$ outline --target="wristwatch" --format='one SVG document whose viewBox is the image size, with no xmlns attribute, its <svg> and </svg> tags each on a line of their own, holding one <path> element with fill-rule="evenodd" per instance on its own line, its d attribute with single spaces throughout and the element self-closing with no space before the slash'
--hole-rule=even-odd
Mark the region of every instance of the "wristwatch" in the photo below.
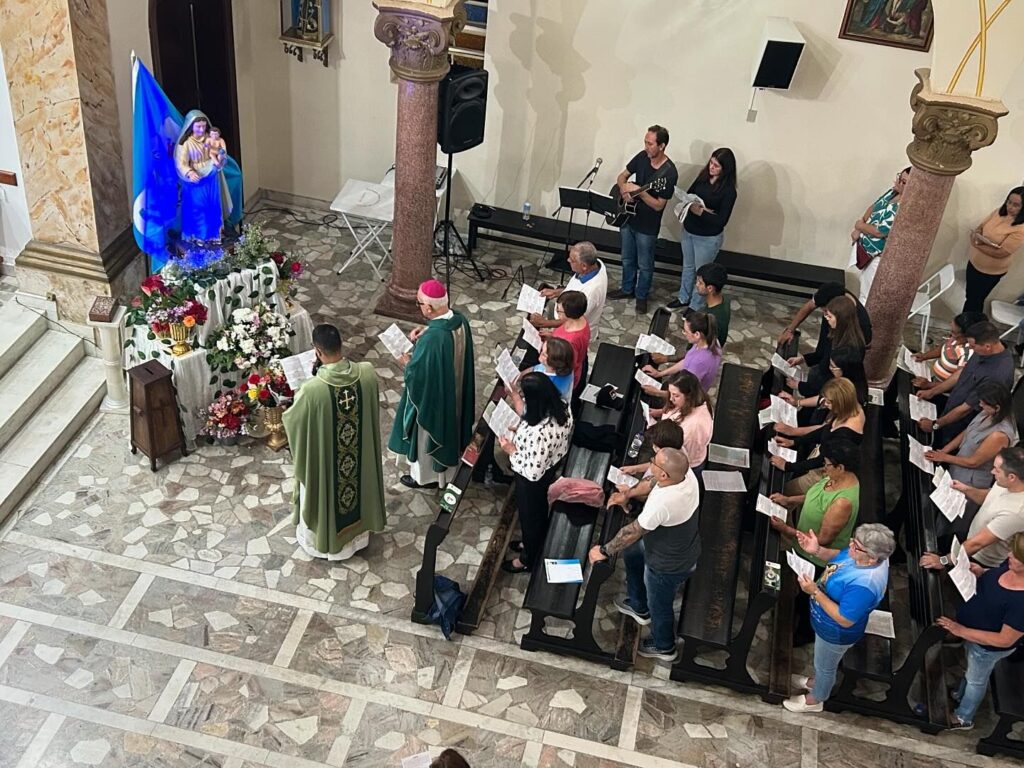
<svg viewBox="0 0 1024 768">
<path fill-rule="evenodd" d="M 949 566 L 950 560 L 948 556 L 939 556 L 939 563 L 944 567 Z"/>
<path fill-rule="evenodd" d="M 601 555 L 607 558 L 610 558 L 610 555 L 603 544 L 599 546 L 599 551 Z"/>
</svg>

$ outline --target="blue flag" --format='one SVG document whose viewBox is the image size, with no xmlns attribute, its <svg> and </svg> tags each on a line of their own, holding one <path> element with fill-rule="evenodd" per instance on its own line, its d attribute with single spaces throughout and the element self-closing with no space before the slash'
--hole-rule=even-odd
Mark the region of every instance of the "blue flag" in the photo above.
<svg viewBox="0 0 1024 768">
<path fill-rule="evenodd" d="M 148 70 L 137 58 L 133 60 L 133 232 L 139 248 L 150 256 L 152 270 L 156 272 L 167 262 L 168 230 L 180 230 L 179 192 L 180 184 L 174 165 L 174 146 L 183 125 L 183 118 Z M 223 170 L 233 204 L 229 222 L 236 225 L 242 216 L 242 196 L 241 171 L 235 160 L 229 157 Z"/>
</svg>

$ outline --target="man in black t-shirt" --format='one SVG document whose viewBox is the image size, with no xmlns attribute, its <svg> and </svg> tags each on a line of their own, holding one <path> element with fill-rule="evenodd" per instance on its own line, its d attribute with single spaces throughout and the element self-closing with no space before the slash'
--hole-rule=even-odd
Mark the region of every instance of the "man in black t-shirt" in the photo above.
<svg viewBox="0 0 1024 768">
<path fill-rule="evenodd" d="M 647 301 L 653 276 L 656 243 L 664 208 L 673 195 L 678 176 L 675 166 L 664 152 L 670 137 L 666 128 L 654 124 L 646 132 L 643 150 L 631 159 L 617 179 L 618 190 L 623 197 L 634 195 L 637 202 L 636 215 L 621 228 L 622 257 L 622 281 L 619 289 L 608 294 L 608 300 L 635 297 L 637 313 L 647 313 Z M 657 179 L 664 179 L 664 186 L 657 190 L 636 192 Z M 633 182 L 628 181 L 631 175 L 635 178 Z"/>
</svg>

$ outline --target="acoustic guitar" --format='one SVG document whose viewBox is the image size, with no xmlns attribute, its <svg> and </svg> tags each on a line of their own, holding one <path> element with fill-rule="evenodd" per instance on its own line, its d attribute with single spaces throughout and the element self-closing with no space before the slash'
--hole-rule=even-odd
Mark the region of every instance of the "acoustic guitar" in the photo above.
<svg viewBox="0 0 1024 768">
<path fill-rule="evenodd" d="M 636 213 L 638 203 L 637 199 L 640 193 L 647 191 L 656 192 L 664 191 L 666 184 L 666 178 L 657 178 L 630 194 L 625 196 L 621 195 L 617 184 L 612 187 L 609 194 L 616 203 L 617 208 L 615 212 L 605 214 L 606 221 L 610 226 L 623 227 Z"/>
</svg>

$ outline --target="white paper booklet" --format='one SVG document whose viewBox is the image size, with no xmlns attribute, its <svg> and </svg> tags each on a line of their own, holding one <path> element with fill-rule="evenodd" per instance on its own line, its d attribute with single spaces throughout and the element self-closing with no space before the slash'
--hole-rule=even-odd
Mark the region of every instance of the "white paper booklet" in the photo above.
<svg viewBox="0 0 1024 768">
<path fill-rule="evenodd" d="M 548 583 L 583 583 L 583 578 L 582 569 L 580 561 L 576 559 L 544 559 L 545 571 Z"/>
<path fill-rule="evenodd" d="M 869 387 L 868 392 L 868 396 L 869 404 L 880 406 L 884 406 L 884 392 L 882 389 Z"/>
<path fill-rule="evenodd" d="M 772 355 L 771 362 L 772 366 L 789 378 L 792 378 L 798 381 L 806 381 L 807 373 L 804 369 L 798 366 L 793 366 L 789 364 L 787 360 L 783 358 L 777 352 Z"/>
<path fill-rule="evenodd" d="M 930 450 L 918 441 L 912 436 L 908 436 L 909 452 L 909 458 L 912 463 L 923 471 L 933 475 L 935 469 L 934 463 L 924 457 L 925 451 Z"/>
<path fill-rule="evenodd" d="M 950 577 L 965 601 L 970 599 L 976 594 L 977 578 L 970 570 L 970 559 L 962 550 L 962 546 L 959 540 L 954 538 L 951 558 L 954 562 L 954 566 L 949 572 Z"/>
<path fill-rule="evenodd" d="M 865 631 L 867 634 L 871 634 L 892 639 L 895 638 L 895 635 L 892 612 L 876 609 L 869 615 Z"/>
<path fill-rule="evenodd" d="M 952 480 L 948 473 L 943 471 L 939 483 L 930 495 L 930 499 L 949 521 L 953 521 L 965 514 L 967 500 L 965 494 L 952 488 Z"/>
<path fill-rule="evenodd" d="M 776 395 L 771 395 L 770 400 L 774 418 L 773 421 L 782 423 L 791 426 L 797 426 L 797 407 Z"/>
<path fill-rule="evenodd" d="M 623 472 L 618 468 L 614 466 L 610 466 L 606 479 L 614 485 L 625 485 L 630 488 L 636 486 L 639 482 L 638 478 Z"/>
<path fill-rule="evenodd" d="M 649 386 L 657 389 L 661 389 L 661 383 L 656 379 L 638 368 L 635 374 L 635 380 L 639 382 L 643 386 Z"/>
<path fill-rule="evenodd" d="M 600 388 L 592 384 L 587 384 L 580 395 L 580 400 L 586 402 L 596 404 L 596 400 L 597 396 L 600 391 Z"/>
<path fill-rule="evenodd" d="M 918 361 L 914 359 L 914 353 L 904 346 L 902 346 L 897 358 L 897 362 L 899 366 L 913 375 L 927 380 L 931 380 L 932 374 L 931 366 L 925 361 Z"/>
<path fill-rule="evenodd" d="M 937 410 L 935 404 L 911 394 L 909 397 L 909 411 L 911 419 L 916 422 L 923 418 L 933 421 L 937 419 Z"/>
<path fill-rule="evenodd" d="M 511 354 L 508 349 L 503 349 L 498 357 L 496 361 L 496 371 L 498 375 L 507 387 L 511 388 L 520 373 L 519 369 L 513 360 Z"/>
<path fill-rule="evenodd" d="M 801 557 L 790 549 L 786 554 L 787 558 L 787 562 L 790 568 L 799 575 L 803 575 L 813 581 L 815 568 L 814 564 Z"/>
<path fill-rule="evenodd" d="M 650 415 L 651 407 L 645 402 L 641 400 L 642 413 L 645 423 L 647 427 L 651 426 L 655 423 L 655 419 Z"/>
<path fill-rule="evenodd" d="M 532 347 L 539 352 L 542 344 L 542 340 L 539 332 L 525 317 L 523 320 L 523 340 Z"/>
<path fill-rule="evenodd" d="M 785 461 L 789 463 L 796 462 L 798 457 L 796 451 L 792 449 L 780 446 L 773 440 L 768 441 L 768 449 L 770 454 L 781 457 Z"/>
<path fill-rule="evenodd" d="M 677 348 L 657 335 L 645 334 L 641 334 L 636 342 L 635 349 L 637 352 L 644 351 L 669 355 L 674 355 Z"/>
<path fill-rule="evenodd" d="M 676 196 L 680 201 L 673 209 L 674 214 L 679 222 L 682 223 L 687 215 L 692 204 L 696 203 L 705 208 L 704 200 L 695 194 L 687 193 L 677 193 Z"/>
<path fill-rule="evenodd" d="M 490 427 L 497 438 L 502 437 L 511 438 L 512 429 L 520 424 L 521 418 L 509 404 L 503 399 L 498 401 L 497 405 L 487 418 L 487 422 Z"/>
<path fill-rule="evenodd" d="M 289 386 L 293 391 L 297 391 L 303 382 L 312 378 L 312 368 L 316 359 L 315 350 L 309 350 L 298 354 L 281 359 L 280 364 Z"/>
<path fill-rule="evenodd" d="M 706 491 L 729 492 L 746 492 L 746 483 L 741 473 L 737 471 L 725 471 L 705 470 L 702 475 L 702 478 Z"/>
<path fill-rule="evenodd" d="M 712 462 L 725 465 L 743 468 L 749 468 L 749 451 L 750 450 L 711 443 L 708 446 L 708 452 L 707 459 Z"/>
<path fill-rule="evenodd" d="M 546 301 L 540 292 L 531 286 L 524 283 L 521 288 L 521 290 L 516 307 L 517 311 L 542 314 L 544 310 Z"/>
<path fill-rule="evenodd" d="M 393 323 L 384 331 L 378 337 L 392 356 L 398 358 L 413 349 L 413 344 L 397 325 Z"/>
<path fill-rule="evenodd" d="M 780 519 L 781 521 L 786 522 L 788 518 L 788 512 L 786 508 L 779 504 L 773 501 L 763 494 L 759 494 L 756 503 L 756 510 L 763 514 Z"/>
</svg>

